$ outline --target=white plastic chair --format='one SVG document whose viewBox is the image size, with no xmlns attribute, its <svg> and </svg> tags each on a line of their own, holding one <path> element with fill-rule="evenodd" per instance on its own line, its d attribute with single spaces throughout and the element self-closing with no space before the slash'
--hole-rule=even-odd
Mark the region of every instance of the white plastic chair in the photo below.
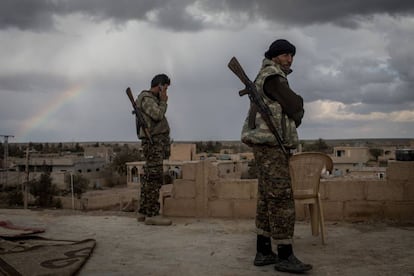
<svg viewBox="0 0 414 276">
<path fill-rule="evenodd" d="M 302 153 L 299 153 L 292 156 L 289 161 L 289 167 L 291 178 L 294 197 L 296 202 L 308 205 L 311 218 L 312 235 L 316 236 L 319 235 L 319 229 L 320 227 L 322 244 L 325 244 L 325 232 L 323 210 L 319 191 L 321 174 L 324 168 L 328 171 L 331 172 L 333 168 L 333 163 L 331 158 L 325 154 L 317 152 L 306 152 Z"/>
</svg>

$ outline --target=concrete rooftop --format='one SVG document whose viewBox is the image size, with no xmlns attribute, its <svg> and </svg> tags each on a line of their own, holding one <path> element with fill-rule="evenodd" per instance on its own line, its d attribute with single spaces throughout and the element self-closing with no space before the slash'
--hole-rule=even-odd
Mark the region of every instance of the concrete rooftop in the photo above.
<svg viewBox="0 0 414 276">
<path fill-rule="evenodd" d="M 254 219 L 239 220 L 181 218 L 173 218 L 173 225 L 168 227 L 156 226 L 147 226 L 136 221 L 133 213 L 101 211 L 85 212 L 62 210 L 32 210 L 0 209 L 0 220 L 9 220 L 18 225 L 46 228 L 46 232 L 38 235 L 53 239 L 81 240 L 89 238 L 95 239 L 97 244 L 93 254 L 80 271 L 80 275 L 250 275 L 286 275 L 288 274 L 275 271 L 272 266 L 256 267 L 252 264 L 255 253 L 256 239 Z M 313 264 L 314 268 L 308 275 L 414 275 L 414 225 L 394 225 L 381 222 L 362 222 L 356 223 L 326 222 L 327 236 L 327 245 L 323 246 L 319 237 L 312 237 L 308 222 L 296 222 L 294 251 L 301 260 Z"/>
</svg>

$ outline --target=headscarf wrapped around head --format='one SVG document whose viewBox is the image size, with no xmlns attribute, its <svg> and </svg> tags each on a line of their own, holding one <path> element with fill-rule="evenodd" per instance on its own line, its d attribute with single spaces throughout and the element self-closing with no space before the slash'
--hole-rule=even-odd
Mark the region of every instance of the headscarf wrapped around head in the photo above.
<svg viewBox="0 0 414 276">
<path fill-rule="evenodd" d="M 278 39 L 273 42 L 270 46 L 268 50 L 264 54 L 267 59 L 272 59 L 272 58 L 282 54 L 292 54 L 292 56 L 294 56 L 296 52 L 296 47 L 288 41 L 284 39 Z"/>
</svg>

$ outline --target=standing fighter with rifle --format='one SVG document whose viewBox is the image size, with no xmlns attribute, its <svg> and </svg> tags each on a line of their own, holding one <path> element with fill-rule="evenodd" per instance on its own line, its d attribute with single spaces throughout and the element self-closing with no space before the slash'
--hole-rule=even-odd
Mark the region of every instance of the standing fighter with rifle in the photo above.
<svg viewBox="0 0 414 276">
<path fill-rule="evenodd" d="M 171 225 L 172 221 L 160 215 L 159 191 L 164 182 L 163 171 L 163 160 L 169 158 L 170 154 L 170 128 L 166 116 L 168 96 L 167 91 L 170 84 L 170 80 L 168 76 L 164 74 L 159 74 L 154 77 L 151 82 L 151 88 L 148 90 L 143 90 L 139 95 L 135 102 L 129 87 L 126 91 L 133 106 L 136 117 L 137 130 L 138 138 L 141 139 L 141 144 L 146 162 L 144 166 L 144 174 L 141 185 L 140 204 L 137 217 L 138 221 L 143 221 L 148 225 Z"/>
<path fill-rule="evenodd" d="M 298 143 L 297 128 L 300 124 L 304 113 L 303 106 L 303 99 L 290 89 L 286 76 L 293 71 L 290 69 L 296 50 L 295 46 L 286 40 L 281 39 L 273 42 L 266 53 L 260 70 L 254 82 L 249 80 L 235 57 L 231 59 L 228 66 L 247 87 L 239 92 L 240 96 L 248 94 L 250 101 L 250 109 L 242 130 L 242 141 L 252 147 L 256 163 L 258 175 L 258 196 L 256 217 L 257 239 L 257 250 L 253 265 L 260 266 L 275 264 L 275 270 L 297 273 L 305 272 L 312 269 L 312 265 L 303 263 L 293 254 L 292 243 L 295 220 L 295 206 L 289 172 L 289 163 L 290 150 L 296 148 Z M 277 245 L 277 254 L 272 251 L 272 239 Z"/>
<path fill-rule="evenodd" d="M 150 131 L 146 123 L 143 115 L 141 110 L 140 109 L 137 105 L 135 101 L 131 90 L 129 86 L 126 90 L 127 95 L 132 105 L 134 110 L 133 109 L 132 114 L 135 114 L 136 118 L 136 128 L 138 139 L 140 135 L 141 128 L 144 133 L 147 139 L 149 140 L 150 144 L 153 144 Z"/>
</svg>

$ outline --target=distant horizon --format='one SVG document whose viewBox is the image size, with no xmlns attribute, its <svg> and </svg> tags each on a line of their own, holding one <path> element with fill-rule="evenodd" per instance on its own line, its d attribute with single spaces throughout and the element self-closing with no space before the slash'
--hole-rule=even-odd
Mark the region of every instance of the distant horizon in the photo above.
<svg viewBox="0 0 414 276">
<path fill-rule="evenodd" d="M 103 140 L 81 141 L 40 141 L 18 142 L 13 142 L 9 137 L 8 144 L 17 144 L 40 143 L 48 143 L 57 144 L 62 143 L 62 144 L 85 143 L 91 144 L 95 143 L 132 143 L 141 142 L 141 140 L 131 141 L 133 140 Z M 316 141 L 320 139 L 327 141 L 360 141 L 381 140 L 386 140 L 393 141 L 400 140 L 407 141 L 414 140 L 414 138 L 331 138 L 323 138 L 319 138 L 311 139 L 298 139 L 301 141 Z M 173 139 L 172 141 L 177 143 L 206 142 L 238 142 L 242 143 L 241 140 L 223 139 L 225 140 L 177 140 Z M 0 143 L 4 143 L 4 139 L 3 141 Z"/>
</svg>

